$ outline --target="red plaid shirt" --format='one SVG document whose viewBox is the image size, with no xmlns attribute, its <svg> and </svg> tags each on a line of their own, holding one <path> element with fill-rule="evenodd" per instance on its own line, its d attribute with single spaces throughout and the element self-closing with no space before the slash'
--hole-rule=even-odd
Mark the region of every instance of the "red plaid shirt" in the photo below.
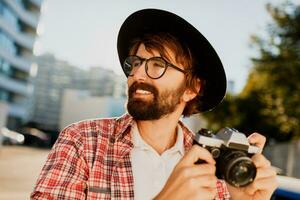
<svg viewBox="0 0 300 200">
<path fill-rule="evenodd" d="M 133 177 L 130 159 L 130 152 L 133 147 L 130 132 L 133 120 L 130 115 L 126 114 L 119 118 L 88 120 L 73 124 L 62 131 L 56 143 L 51 151 L 39 177 L 33 193 L 31 195 L 31 199 L 70 199 L 74 200 L 85 199 L 134 199 Z M 182 127 L 184 136 L 184 146 L 186 151 L 190 149 L 192 145 L 192 132 L 185 127 L 182 122 L 179 122 Z M 219 180 L 217 183 L 218 192 L 217 199 L 229 199 L 230 196 L 224 181 Z"/>
</svg>

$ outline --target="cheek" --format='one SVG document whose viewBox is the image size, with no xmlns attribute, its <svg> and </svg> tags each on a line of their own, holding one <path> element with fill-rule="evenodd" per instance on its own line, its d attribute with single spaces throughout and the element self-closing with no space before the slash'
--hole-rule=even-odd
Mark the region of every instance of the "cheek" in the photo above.
<svg viewBox="0 0 300 200">
<path fill-rule="evenodd" d="M 179 77 L 177 73 L 176 75 L 172 76 L 166 77 L 166 79 L 159 80 L 157 83 L 158 86 L 162 86 L 161 88 L 165 90 L 165 89 L 169 90 L 173 90 L 174 91 L 185 86 L 185 81 L 184 77 L 180 76 Z M 175 70 L 174 74 L 176 72 Z M 181 75 L 180 73 L 179 75 Z M 181 90 L 182 92 L 182 89 Z"/>
<path fill-rule="evenodd" d="M 132 77 L 128 77 L 127 80 L 127 86 L 128 88 L 132 85 L 133 81 Z"/>
</svg>

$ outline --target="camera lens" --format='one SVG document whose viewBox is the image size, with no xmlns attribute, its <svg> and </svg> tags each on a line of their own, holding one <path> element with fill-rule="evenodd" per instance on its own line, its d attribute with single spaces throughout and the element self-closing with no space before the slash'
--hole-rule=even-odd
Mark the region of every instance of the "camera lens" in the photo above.
<svg viewBox="0 0 300 200">
<path fill-rule="evenodd" d="M 241 151 L 228 151 L 222 157 L 220 165 L 220 169 L 221 177 L 225 179 L 225 181 L 232 185 L 236 187 L 242 187 L 247 185 L 251 183 L 254 179 L 256 175 L 256 168 L 254 164 L 250 158 L 249 158 L 245 152 Z"/>
<path fill-rule="evenodd" d="M 256 168 L 250 158 L 246 157 L 240 157 L 232 162 L 230 166 L 228 166 L 227 177 L 226 177 L 228 182 L 236 187 L 242 187 L 247 185 L 251 183 L 254 179 L 256 175 Z"/>
</svg>

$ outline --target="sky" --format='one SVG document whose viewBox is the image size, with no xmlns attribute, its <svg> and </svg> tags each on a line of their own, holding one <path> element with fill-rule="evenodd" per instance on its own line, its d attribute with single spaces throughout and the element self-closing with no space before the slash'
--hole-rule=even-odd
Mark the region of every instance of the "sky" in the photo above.
<svg viewBox="0 0 300 200">
<path fill-rule="evenodd" d="M 254 34 L 262 36 L 266 34 L 266 25 L 271 22 L 271 18 L 267 12 L 265 6 L 268 2 L 274 5 L 285 2 L 282 0 L 255 0 L 257 1 L 246 0 L 135 0 L 44 0 L 42 8 L 38 30 L 38 37 L 34 49 L 35 54 L 39 55 L 47 52 L 52 53 L 59 59 L 67 61 L 71 64 L 86 69 L 92 66 L 99 66 L 111 69 L 120 75 L 122 71 L 118 58 L 116 41 L 119 29 L 125 18 L 135 11 L 146 8 L 156 8 L 170 11 L 184 18 L 197 28 L 211 43 L 221 58 L 228 80 L 234 81 L 234 90 L 236 93 L 242 90 L 247 80 L 248 73 L 251 68 L 251 57 L 257 55 L 256 49 L 250 47 L 250 36 Z M 300 4 L 300 0 L 291 0 L 297 4 Z"/>
</svg>

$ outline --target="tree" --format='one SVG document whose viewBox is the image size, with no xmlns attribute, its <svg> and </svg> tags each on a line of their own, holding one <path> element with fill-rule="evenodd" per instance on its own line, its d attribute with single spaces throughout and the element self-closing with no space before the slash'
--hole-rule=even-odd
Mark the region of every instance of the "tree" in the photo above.
<svg viewBox="0 0 300 200">
<path fill-rule="evenodd" d="M 244 132 L 248 132 L 252 130 L 263 133 L 268 137 L 272 137 L 278 140 L 290 139 L 291 137 L 296 138 L 300 136 L 300 5 L 295 5 L 289 2 L 276 6 L 269 4 L 265 7 L 273 19 L 273 23 L 268 25 L 267 30 L 269 37 L 267 38 L 260 37 L 256 35 L 251 37 L 252 45 L 257 48 L 259 54 L 256 58 L 252 58 L 253 66 L 248 78 L 248 82 L 243 90 L 239 95 L 228 98 L 214 111 L 205 115 L 209 122 L 211 128 L 219 128 L 223 126 L 233 126 Z"/>
</svg>

